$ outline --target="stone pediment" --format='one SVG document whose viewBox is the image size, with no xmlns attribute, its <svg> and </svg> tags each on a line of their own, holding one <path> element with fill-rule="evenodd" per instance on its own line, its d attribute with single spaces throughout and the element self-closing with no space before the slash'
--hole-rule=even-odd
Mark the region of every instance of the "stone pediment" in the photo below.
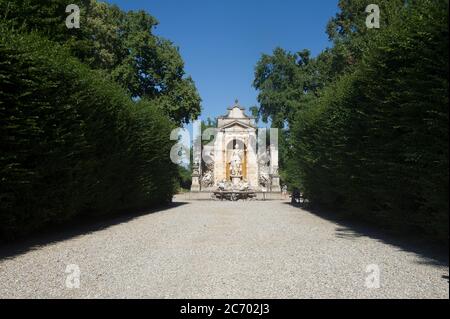
<svg viewBox="0 0 450 319">
<path fill-rule="evenodd" d="M 227 115 L 218 117 L 218 128 L 223 130 L 225 129 L 229 130 L 235 128 L 233 129 L 248 130 L 252 130 L 256 129 L 255 118 L 245 114 L 245 108 L 239 105 L 237 99 L 234 106 L 228 108 L 229 111 Z"/>
<path fill-rule="evenodd" d="M 230 122 L 225 124 L 221 127 L 220 128 L 224 130 L 227 129 L 235 128 L 246 129 L 250 129 L 254 130 L 255 128 L 254 126 L 248 123 L 238 120 L 234 120 Z"/>
</svg>

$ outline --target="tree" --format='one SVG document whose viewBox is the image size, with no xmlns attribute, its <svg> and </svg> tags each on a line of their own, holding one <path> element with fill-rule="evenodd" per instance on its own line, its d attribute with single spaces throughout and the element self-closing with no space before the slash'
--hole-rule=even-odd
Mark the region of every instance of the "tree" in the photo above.
<svg viewBox="0 0 450 319">
<path fill-rule="evenodd" d="M 288 125 L 294 113 L 302 104 L 307 98 L 312 89 L 311 75 L 308 68 L 310 59 L 310 53 L 306 50 L 296 53 L 287 52 L 280 48 L 276 48 L 272 56 L 264 54 L 258 62 L 255 69 L 255 79 L 252 85 L 260 92 L 258 96 L 259 107 L 258 114 L 253 110 L 252 112 L 259 116 L 266 122 L 270 119 L 272 122 L 272 127 L 283 128 Z"/>
<path fill-rule="evenodd" d="M 155 100 L 157 105 L 178 124 L 187 123 L 191 120 L 197 118 L 201 110 L 201 100 L 192 79 L 184 73 L 184 64 L 178 49 L 172 42 L 154 35 L 151 30 L 159 23 L 155 18 L 143 11 L 122 12 L 117 6 L 91 0 L 83 0 L 79 5 L 81 12 L 81 28 L 67 29 L 65 25 L 66 16 L 65 9 L 68 2 L 61 0 L 56 0 L 45 2 L 34 0 L 0 0 L 0 9 L 11 26 L 26 31 L 38 31 L 50 39 L 66 46 L 74 55 L 93 69 L 105 70 L 105 74 L 110 77 L 124 87 L 132 98 Z"/>
<path fill-rule="evenodd" d="M 364 9 L 372 1 L 356 0 L 341 0 L 339 4 L 340 10 L 328 25 L 327 31 L 334 45 L 313 59 L 304 51 L 293 54 L 277 47 L 271 56 L 263 55 L 256 66 L 254 86 L 259 90 L 259 109 L 253 110 L 265 120 L 272 120 L 272 126 L 284 127 L 280 147 L 281 177 L 293 187 L 299 187 L 313 205 L 332 208 L 346 215 L 363 219 L 397 230 L 405 230 L 427 235 L 442 241 L 448 240 L 448 1 L 433 0 L 409 1 L 378 1 L 381 13 L 381 29 L 368 29 L 365 24 L 367 14 Z"/>
<path fill-rule="evenodd" d="M 366 25 L 366 19 L 368 15 L 366 11 L 367 6 L 374 2 L 369 0 L 339 0 L 338 6 L 340 10 L 329 22 L 326 30 L 329 38 L 334 44 L 331 50 L 333 53 L 331 57 L 333 59 L 332 64 L 340 70 L 341 74 L 352 71 L 354 66 L 359 62 L 364 52 L 368 50 L 367 44 L 371 42 L 371 38 L 376 35 L 378 29 L 369 29 Z M 382 0 L 375 2 L 380 11 L 380 29 L 383 29 L 391 24 L 394 20 L 398 18 L 398 13 L 407 8 L 409 3 L 414 4 L 414 0 Z"/>
</svg>

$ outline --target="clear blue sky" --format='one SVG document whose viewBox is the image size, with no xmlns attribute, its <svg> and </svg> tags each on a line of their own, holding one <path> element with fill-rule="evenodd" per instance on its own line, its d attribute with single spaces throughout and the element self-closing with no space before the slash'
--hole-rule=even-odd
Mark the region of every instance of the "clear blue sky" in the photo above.
<svg viewBox="0 0 450 319">
<path fill-rule="evenodd" d="M 202 119 L 213 117 L 226 113 L 226 107 L 232 105 L 236 97 L 247 109 L 253 105 L 257 105 L 257 93 L 252 86 L 255 65 L 262 53 L 270 54 L 276 46 L 295 52 L 305 48 L 310 49 L 314 56 L 330 45 L 325 30 L 327 21 L 338 12 L 337 4 L 338 0 L 190 0 L 108 0 L 107 2 L 116 4 L 124 10 L 144 9 L 160 22 L 154 33 L 172 41 L 178 46 L 185 63 L 185 70 L 194 80 L 202 98 Z"/>
</svg>

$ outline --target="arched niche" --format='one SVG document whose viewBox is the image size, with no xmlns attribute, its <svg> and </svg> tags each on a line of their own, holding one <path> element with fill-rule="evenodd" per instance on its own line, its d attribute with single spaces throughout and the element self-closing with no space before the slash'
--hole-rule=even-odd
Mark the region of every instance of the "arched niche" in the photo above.
<svg viewBox="0 0 450 319">
<path fill-rule="evenodd" d="M 230 163 L 231 155 L 237 144 L 242 151 L 243 149 L 242 162 L 242 178 L 245 180 L 249 179 L 248 178 L 247 174 L 248 170 L 248 148 L 246 144 L 242 139 L 238 138 L 233 138 L 233 139 L 229 141 L 226 145 L 226 180 L 229 181 L 231 180 L 231 174 Z"/>
</svg>

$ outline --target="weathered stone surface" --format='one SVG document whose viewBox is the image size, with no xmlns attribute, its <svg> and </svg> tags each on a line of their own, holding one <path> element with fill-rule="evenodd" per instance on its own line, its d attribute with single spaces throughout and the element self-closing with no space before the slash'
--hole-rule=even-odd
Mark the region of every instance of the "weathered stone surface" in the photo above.
<svg viewBox="0 0 450 319">
<path fill-rule="evenodd" d="M 228 114 L 218 118 L 217 134 L 213 145 L 203 146 L 209 148 L 207 151 L 209 157 L 208 162 L 203 165 L 208 167 L 201 175 L 199 185 L 193 184 L 192 191 L 210 191 L 216 188 L 219 183 L 230 181 L 236 184 L 240 181 L 248 183 L 249 187 L 255 191 L 276 192 L 280 192 L 279 178 L 277 173 L 278 167 L 278 149 L 277 145 L 271 145 L 268 149 L 267 161 L 260 161 L 257 152 L 257 129 L 254 117 L 249 116 L 245 114 L 245 110 L 237 101 L 234 105 L 228 108 Z"/>
</svg>

